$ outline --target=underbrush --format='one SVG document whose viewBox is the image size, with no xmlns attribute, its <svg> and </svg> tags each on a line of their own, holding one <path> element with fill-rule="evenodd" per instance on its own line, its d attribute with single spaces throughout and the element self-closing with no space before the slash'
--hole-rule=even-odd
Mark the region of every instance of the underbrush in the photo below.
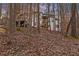
<svg viewBox="0 0 79 59">
<path fill-rule="evenodd" d="M 68 35 L 63 37 L 74 40 L 79 40 L 79 35 L 75 36 Z"/>
</svg>

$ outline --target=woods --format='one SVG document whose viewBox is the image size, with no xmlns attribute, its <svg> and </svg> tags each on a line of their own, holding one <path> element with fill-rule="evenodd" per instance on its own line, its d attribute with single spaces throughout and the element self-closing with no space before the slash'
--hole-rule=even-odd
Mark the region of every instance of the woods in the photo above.
<svg viewBox="0 0 79 59">
<path fill-rule="evenodd" d="M 2 5 L 0 2 L 0 34 L 1 32 L 0 37 L 0 48 L 3 50 L 0 50 L 0 53 L 3 55 L 8 55 L 6 54 L 17 55 L 64 55 L 62 54 L 67 55 L 78 55 L 79 53 L 77 53 L 79 49 L 78 46 L 79 41 L 76 41 L 76 39 L 79 39 L 79 14 L 78 16 L 79 12 L 79 4 L 73 3 L 64 3 L 66 4 L 62 3 L 14 3 L 6 4 L 2 3 Z M 74 50 L 76 49 L 78 50 L 74 52 L 71 50 Z M 3 52 L 7 52 L 5 53 L 3 54 Z M 1 30 L 4 29 L 4 31 Z M 4 34 L 6 35 L 1 35 Z M 4 32 L 5 31 L 7 32 Z M 11 44 L 8 44 L 9 43 Z"/>
</svg>

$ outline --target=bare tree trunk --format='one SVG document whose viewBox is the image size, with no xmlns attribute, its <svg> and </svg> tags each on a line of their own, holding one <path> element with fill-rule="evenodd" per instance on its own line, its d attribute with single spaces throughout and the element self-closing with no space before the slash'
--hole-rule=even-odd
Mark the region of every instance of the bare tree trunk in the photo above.
<svg viewBox="0 0 79 59">
<path fill-rule="evenodd" d="M 9 7 L 8 11 L 9 9 L 8 15 L 9 13 L 9 17 L 8 22 L 9 20 L 8 24 L 9 28 L 8 27 L 9 33 L 8 35 L 9 39 L 7 43 L 8 44 L 12 42 L 11 40 L 13 40 L 13 34 L 15 33 L 16 29 L 16 19 L 15 21 L 16 17 L 16 4 L 11 3 L 11 5 L 10 3 L 8 7 Z"/>
<path fill-rule="evenodd" d="M 48 13 L 48 15 L 46 12 L 47 16 L 45 17 L 47 17 L 46 21 L 44 20 L 46 23 L 45 25 L 48 31 L 48 20 L 49 16 L 49 12 Z M 49 6 L 50 5 L 46 4 L 47 8 L 46 6 L 47 12 L 48 10 L 49 11 Z"/>
<path fill-rule="evenodd" d="M 77 8 L 77 22 L 76 20 L 77 24 L 77 35 L 79 35 L 79 16 L 78 9 L 78 5 Z"/>
<path fill-rule="evenodd" d="M 50 20 L 50 4 L 48 2 L 48 26 L 50 29 L 51 32 Z"/>
<path fill-rule="evenodd" d="M 48 15 L 46 12 L 45 15 L 43 15 L 43 19 L 42 26 L 43 27 L 47 29 L 48 29 Z M 47 13 L 48 8 L 48 4 L 46 2 L 45 6 L 46 4 L 46 10 L 45 10 Z"/>
<path fill-rule="evenodd" d="M 71 6 L 71 21 L 72 19 L 71 24 L 71 36 L 76 37 L 76 3 L 73 3 Z"/>
<path fill-rule="evenodd" d="M 27 12 L 26 10 L 27 15 L 26 13 L 27 19 L 27 23 L 26 27 L 27 25 L 26 30 L 26 32 L 27 34 L 29 29 L 27 28 L 29 27 L 28 25 L 29 13 L 28 14 L 29 9 L 28 8 L 29 4 L 27 4 Z"/>
<path fill-rule="evenodd" d="M 2 14 L 2 4 L 0 2 L 0 25 L 2 22 L 1 16 Z"/>
<path fill-rule="evenodd" d="M 39 8 L 39 3 L 37 5 L 37 9 L 38 17 L 38 21 L 37 21 L 38 23 L 37 28 L 38 26 L 38 31 L 40 34 L 40 22 L 39 15 L 40 17 Z"/>
<path fill-rule="evenodd" d="M 57 4 L 58 6 L 58 30 L 60 33 L 60 13 L 59 10 L 60 12 L 59 5 L 59 4 Z"/>
<path fill-rule="evenodd" d="M 20 29 L 20 19 L 21 17 L 20 16 L 21 12 L 20 14 L 21 8 L 21 4 L 17 4 L 17 10 L 16 8 L 17 16 L 18 27 L 16 28 Z"/>
<path fill-rule="evenodd" d="M 1 16 L 2 4 L 0 2 L 0 18 Z"/>
<path fill-rule="evenodd" d="M 15 15 L 16 9 L 16 4 L 9 4 L 10 11 L 9 14 L 9 28 L 10 34 L 15 32 L 16 23 L 15 18 L 16 20 L 16 13 Z"/>
<path fill-rule="evenodd" d="M 25 35 L 26 33 L 26 13 L 27 9 L 26 8 L 27 4 L 24 4 L 24 31 L 23 31 Z"/>
<path fill-rule="evenodd" d="M 29 33 L 31 33 L 32 27 L 32 3 L 31 3 L 28 5 L 29 9 L 29 16 L 28 14 L 29 18 L 28 20 L 29 24 Z"/>
<path fill-rule="evenodd" d="M 2 12 L 1 14 L 2 10 L 2 4 L 0 2 L 0 25 L 2 23 L 1 16 Z"/>
<path fill-rule="evenodd" d="M 53 6 L 53 23 L 55 23 L 51 26 L 53 26 L 53 30 L 56 31 L 56 27 L 55 20 L 55 4 L 54 2 L 52 8 Z"/>
<path fill-rule="evenodd" d="M 19 14 L 20 12 L 20 3 L 16 4 L 16 14 Z"/>
<path fill-rule="evenodd" d="M 67 36 L 69 29 L 70 25 L 72 20 L 70 18 L 70 20 L 67 27 L 66 32 L 66 36 Z"/>
<path fill-rule="evenodd" d="M 71 22 L 73 20 L 67 18 L 69 17 L 66 15 L 67 20 L 68 19 L 67 22 L 69 20 L 69 23 L 67 23 L 66 34 L 65 35 L 67 36 L 70 28 Z M 69 7 L 67 10 L 69 11 Z M 67 11 L 67 13 L 68 13 L 68 12 Z M 70 15 L 69 14 L 69 16 L 70 16 Z"/>
<path fill-rule="evenodd" d="M 60 13 L 61 17 L 60 15 L 61 19 L 61 31 L 62 35 L 65 34 L 65 22 L 64 18 L 65 20 L 64 15 L 64 4 L 60 4 Z"/>
<path fill-rule="evenodd" d="M 34 4 L 34 15 L 33 22 L 33 26 L 35 26 L 35 5 L 37 4 Z"/>
</svg>

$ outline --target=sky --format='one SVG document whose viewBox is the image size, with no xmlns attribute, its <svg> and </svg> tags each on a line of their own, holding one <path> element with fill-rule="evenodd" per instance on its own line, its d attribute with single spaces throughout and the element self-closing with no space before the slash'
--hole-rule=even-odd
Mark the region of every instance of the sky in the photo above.
<svg viewBox="0 0 79 59">
<path fill-rule="evenodd" d="M 46 13 L 47 11 L 48 13 L 47 7 L 48 6 L 44 3 L 41 3 L 40 6 L 40 12 Z M 7 11 L 8 4 L 4 3 L 6 4 L 2 4 L 2 14 L 4 14 L 5 15 Z M 52 6 L 54 4 L 49 4 L 52 5 L 50 7 L 50 11 L 51 11 L 53 7 Z M 55 3 L 55 8 L 54 8 L 56 11 L 57 7 L 56 9 L 56 5 Z"/>
<path fill-rule="evenodd" d="M 46 3 L 41 3 L 40 6 L 40 12 L 41 12 L 45 13 L 49 11 L 45 10 L 48 8 L 45 7 L 47 7 Z M 2 4 L 2 14 L 5 15 L 6 15 L 7 11 L 8 4 L 6 3 L 4 4 Z M 65 5 L 64 10 L 65 8 L 65 12 L 70 12 L 67 10 L 70 10 L 70 4 L 68 3 L 63 4 Z M 59 6 L 57 6 L 57 3 L 54 3 L 55 6 L 54 7 L 55 13 L 57 13 Z M 51 3 L 50 6 L 50 11 L 52 11 L 53 7 L 52 8 L 53 3 Z M 79 11 L 79 4 L 77 4 L 77 7 Z"/>
</svg>

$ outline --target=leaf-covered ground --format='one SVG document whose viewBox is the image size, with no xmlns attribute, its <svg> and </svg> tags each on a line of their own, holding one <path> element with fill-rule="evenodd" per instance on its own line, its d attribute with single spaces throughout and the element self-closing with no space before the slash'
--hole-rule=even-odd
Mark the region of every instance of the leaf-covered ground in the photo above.
<svg viewBox="0 0 79 59">
<path fill-rule="evenodd" d="M 42 55 L 46 56 L 50 56 L 49 55 L 53 56 L 56 55 L 56 56 L 63 55 L 79 55 L 79 40 L 75 40 L 74 38 L 74 40 L 62 37 L 64 35 L 62 35 L 58 32 L 52 32 L 42 29 L 40 33 L 38 33 L 35 29 L 34 32 L 29 32 L 31 33 L 24 34 L 20 32 L 16 32 L 16 33 L 11 36 L 13 37 L 9 37 L 6 35 L 0 35 L 0 55 L 5 55 L 3 56 L 7 55 L 10 56 L 8 55 L 15 56 L 15 55 L 22 56 L 20 55 L 25 56 L 30 56 L 28 55 L 37 56 L 41 56 L 39 55 L 44 56 Z"/>
</svg>

